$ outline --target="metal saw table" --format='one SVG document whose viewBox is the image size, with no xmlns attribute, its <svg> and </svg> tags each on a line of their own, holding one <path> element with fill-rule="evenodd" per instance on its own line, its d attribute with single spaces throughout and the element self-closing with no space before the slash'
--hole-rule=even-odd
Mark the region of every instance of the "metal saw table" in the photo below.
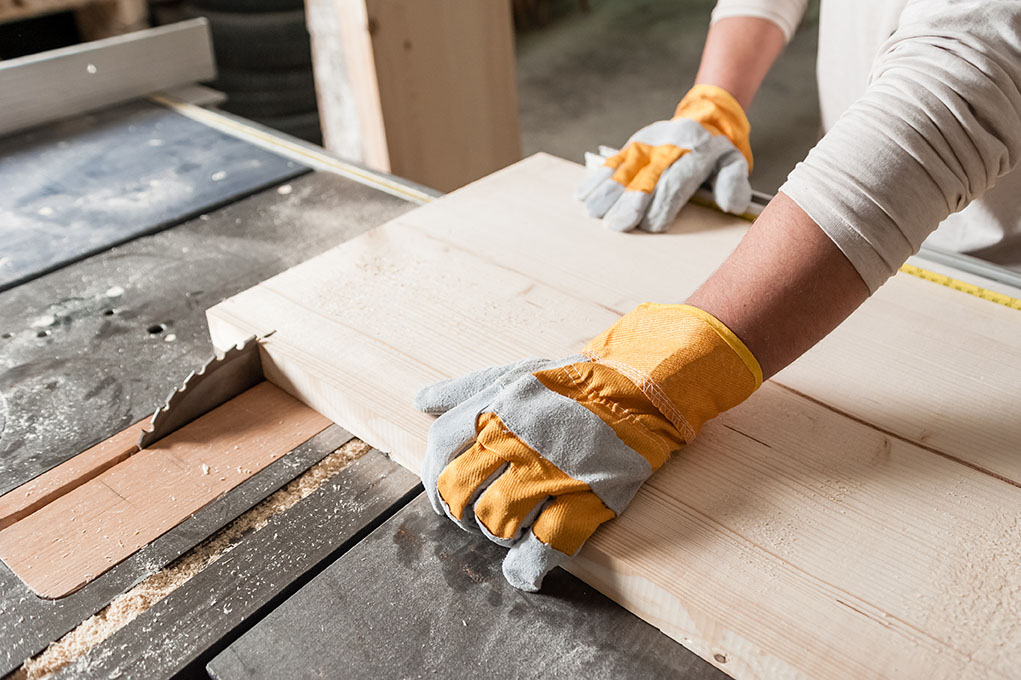
<svg viewBox="0 0 1021 680">
<path fill-rule="evenodd" d="M 650 677 L 723 678 L 720 672 L 573 577 L 557 571 L 541 595 L 524 595 L 505 584 L 499 569 L 501 549 L 432 515 L 416 478 L 376 451 L 369 451 L 282 511 L 266 511 L 263 501 L 349 442 L 351 435 L 333 425 L 73 594 L 53 601 L 37 597 L 5 566 L 0 566 L 0 677 L 36 677 L 45 668 L 57 668 L 54 677 L 395 677 L 491 675 L 495 677 Z M 158 106 L 299 166 L 294 176 L 153 230 L 39 269 L 0 291 L 0 492 L 7 492 L 150 414 L 188 371 L 212 355 L 203 311 L 217 302 L 428 200 L 434 193 L 407 182 L 338 161 L 317 148 L 235 118 L 162 96 L 109 109 L 107 120 L 116 135 L 123 111 Z M 59 145 L 84 143 L 63 125 Z M 264 511 L 258 526 L 246 518 Z M 0 141 L 17 146 L 19 136 Z"/>
</svg>

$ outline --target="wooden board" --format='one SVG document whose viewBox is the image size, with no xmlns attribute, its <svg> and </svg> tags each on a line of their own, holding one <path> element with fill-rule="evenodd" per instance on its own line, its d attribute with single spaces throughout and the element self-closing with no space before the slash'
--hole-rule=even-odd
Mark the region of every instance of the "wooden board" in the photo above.
<svg viewBox="0 0 1021 680">
<path fill-rule="evenodd" d="M 152 447 L 135 452 L 84 483 L 56 496 L 40 507 L 29 505 L 40 484 L 29 483 L 8 493 L 1 500 L 15 507 L 15 516 L 27 504 L 31 512 L 0 531 L 0 559 L 40 597 L 59 598 L 74 592 L 275 460 L 329 426 L 329 421 L 266 381 L 261 383 L 155 443 Z M 59 467 L 51 476 L 64 477 Z M 73 459 L 64 466 L 77 469 Z"/>
<path fill-rule="evenodd" d="M 1021 443 L 1021 313 L 906 275 L 897 275 L 836 332 L 738 408 L 709 424 L 699 439 L 655 474 L 623 516 L 600 530 L 569 569 L 736 678 L 781 677 L 1011 677 L 1021 650 Z M 222 303 L 207 313 L 214 342 L 221 349 L 255 332 L 277 331 L 263 348 L 269 378 L 413 470 L 419 466 L 430 419 L 410 407 L 414 392 L 431 381 L 530 355 L 557 357 L 576 351 L 594 335 L 641 301 L 680 302 L 720 263 L 745 232 L 747 223 L 691 205 L 667 235 L 615 234 L 588 217 L 570 195 L 584 171 L 573 164 L 540 154 L 425 206 Z"/>
<path fill-rule="evenodd" d="M 326 148 L 344 158 L 356 159 L 375 169 L 393 173 L 443 191 L 452 190 L 521 158 L 513 32 L 510 6 L 501 0 L 352 0 L 308 0 L 308 14 L 320 116 Z"/>
</svg>

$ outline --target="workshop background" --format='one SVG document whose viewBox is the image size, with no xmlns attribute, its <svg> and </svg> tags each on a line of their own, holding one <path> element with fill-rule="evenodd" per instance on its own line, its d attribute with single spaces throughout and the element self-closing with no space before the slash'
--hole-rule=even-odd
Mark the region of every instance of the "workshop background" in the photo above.
<svg viewBox="0 0 1021 680">
<path fill-rule="evenodd" d="M 713 0 L 513 0 L 516 35 L 518 95 L 523 156 L 542 151 L 577 161 L 600 144 L 616 146 L 648 122 L 669 116 L 695 76 Z M 321 142 L 303 0 L 151 0 L 151 24 L 160 25 L 202 15 L 210 20 L 219 74 L 211 85 L 229 95 L 223 109 L 313 142 Z M 772 194 L 816 141 L 819 129 L 814 67 L 817 38 L 818 0 L 813 0 L 800 29 L 768 76 L 749 112 L 756 163 L 751 178 L 753 188 Z M 72 12 L 67 11 L 0 24 L 0 60 L 73 44 L 82 38 Z"/>
</svg>

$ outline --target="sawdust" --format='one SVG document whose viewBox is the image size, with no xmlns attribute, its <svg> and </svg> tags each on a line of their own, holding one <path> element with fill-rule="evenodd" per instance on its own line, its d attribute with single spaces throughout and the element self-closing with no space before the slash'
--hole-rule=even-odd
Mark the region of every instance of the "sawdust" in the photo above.
<svg viewBox="0 0 1021 680">
<path fill-rule="evenodd" d="M 233 549 L 242 537 L 264 528 L 274 516 L 284 512 L 317 490 L 350 463 L 365 454 L 371 447 L 357 439 L 352 439 L 301 475 L 167 566 L 114 599 L 102 610 L 50 645 L 38 655 L 28 660 L 5 680 L 41 680 L 49 677 L 72 663 L 82 662 L 87 654 L 123 627 Z"/>
<path fill-rule="evenodd" d="M 1021 518 L 1011 512 L 1001 511 L 985 526 L 978 531 L 959 534 L 948 542 L 948 558 L 937 561 L 931 573 L 931 584 L 937 595 L 926 605 L 934 617 L 951 623 L 953 632 L 950 644 L 968 657 L 971 662 L 1000 673 L 1005 677 L 1017 677 L 1017 661 L 1021 656 L 1021 540 Z"/>
</svg>

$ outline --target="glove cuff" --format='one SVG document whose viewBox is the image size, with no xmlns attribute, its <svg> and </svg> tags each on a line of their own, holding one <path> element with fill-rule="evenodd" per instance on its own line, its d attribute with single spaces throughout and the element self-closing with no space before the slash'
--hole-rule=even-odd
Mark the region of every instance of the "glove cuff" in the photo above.
<svg viewBox="0 0 1021 680">
<path fill-rule="evenodd" d="M 713 134 L 726 136 L 745 157 L 751 171 L 753 164 L 753 158 L 749 142 L 750 124 L 742 107 L 730 93 L 716 85 L 698 84 L 691 88 L 675 109 L 674 118 L 683 117 L 695 120 Z"/>
<path fill-rule="evenodd" d="M 720 321 L 703 310 L 687 305 L 665 305 L 645 303 L 626 315 L 588 344 L 583 352 L 592 360 L 612 368 L 633 382 L 655 406 L 677 429 L 687 444 L 696 436 L 704 422 L 742 402 L 762 384 L 762 371 L 756 358 L 738 337 Z"/>
</svg>

